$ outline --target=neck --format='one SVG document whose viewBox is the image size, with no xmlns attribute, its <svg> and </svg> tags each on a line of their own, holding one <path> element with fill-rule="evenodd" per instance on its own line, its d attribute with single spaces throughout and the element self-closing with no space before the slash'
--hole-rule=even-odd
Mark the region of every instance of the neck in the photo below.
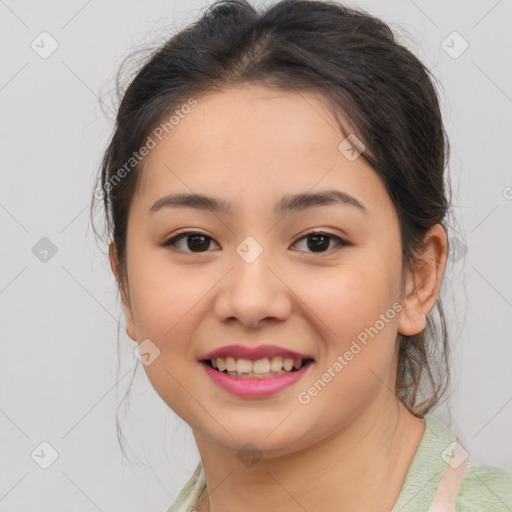
<svg viewBox="0 0 512 512">
<path fill-rule="evenodd" d="M 300 508 L 307 510 L 335 510 L 339 512 L 374 511 L 389 512 L 393 507 L 403 486 L 406 475 L 425 430 L 424 420 L 415 417 L 401 403 L 394 401 L 392 407 L 388 402 L 385 408 L 370 407 L 352 422 L 307 449 L 284 456 L 267 459 L 263 458 L 252 467 L 244 467 L 232 451 L 226 453 L 226 447 L 212 446 L 212 440 L 198 432 L 194 432 L 204 469 L 208 490 L 201 497 L 195 508 L 198 512 L 231 512 L 238 510 L 253 512 L 276 509 L 285 512 L 295 512 Z"/>
</svg>

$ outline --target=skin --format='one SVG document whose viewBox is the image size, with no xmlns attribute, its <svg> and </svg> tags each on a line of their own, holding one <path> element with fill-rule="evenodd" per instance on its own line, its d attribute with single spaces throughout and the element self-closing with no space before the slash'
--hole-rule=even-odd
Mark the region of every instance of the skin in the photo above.
<svg viewBox="0 0 512 512">
<path fill-rule="evenodd" d="M 405 288 L 401 291 L 401 250 L 397 215 L 383 184 L 363 157 L 351 162 L 337 149 L 343 138 L 322 97 L 313 93 L 296 94 L 252 85 L 237 86 L 200 97 L 197 105 L 146 157 L 139 187 L 130 208 L 127 232 L 127 289 L 122 301 L 128 335 L 137 343 L 148 338 L 160 349 L 160 355 L 144 368 L 151 383 L 167 405 L 191 426 L 203 463 L 209 492 L 203 495 L 195 510 L 218 512 L 277 510 L 283 511 L 391 511 L 425 429 L 424 420 L 414 416 L 395 398 L 396 360 L 395 341 L 397 332 L 410 335 L 423 331 L 440 290 L 447 254 L 447 236 L 441 225 L 434 225 L 425 236 L 425 249 L 413 270 L 405 275 Z M 273 344 L 314 356 L 316 362 L 299 382 L 276 395 L 261 399 L 242 398 L 225 393 L 212 382 L 198 359 L 215 348 L 238 343 L 253 346 Z M 372 326 L 395 302 L 403 307 L 306 406 L 298 402 L 297 393 L 308 390 L 366 328 Z M 350 205 L 332 204 L 275 217 L 271 209 L 283 195 L 327 189 L 341 190 L 357 198 L 369 211 L 366 215 Z M 150 215 L 149 207 L 166 194 L 194 192 L 221 197 L 232 204 L 233 214 L 169 207 Z M 315 251 L 303 236 L 317 229 L 350 242 L 350 246 L 338 246 L 335 239 Z M 248 264 L 235 250 L 250 235 L 264 248 L 261 256 Z M 211 238 L 210 243 L 183 238 L 175 249 L 160 245 L 174 234 L 196 230 Z M 245 466 L 236 455 L 248 441 L 255 445 L 263 457 L 253 466 Z M 113 244 L 109 253 L 113 272 L 122 278 Z"/>
</svg>

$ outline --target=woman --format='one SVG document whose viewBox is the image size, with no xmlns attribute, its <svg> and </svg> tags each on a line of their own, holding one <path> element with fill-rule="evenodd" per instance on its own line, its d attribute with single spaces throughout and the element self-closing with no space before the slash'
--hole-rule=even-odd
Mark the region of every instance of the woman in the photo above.
<svg viewBox="0 0 512 512">
<path fill-rule="evenodd" d="M 440 296 L 448 252 L 446 219 L 450 206 L 444 179 L 448 148 L 437 96 L 429 72 L 413 54 L 396 42 L 388 26 L 370 15 L 332 2 L 284 0 L 259 13 L 245 1 L 233 0 L 214 3 L 199 21 L 174 36 L 152 55 L 129 85 L 120 104 L 115 131 L 104 158 L 99 181 L 111 235 L 110 260 L 119 285 L 128 334 L 137 344 L 148 378 L 165 403 L 191 427 L 202 459 L 169 511 L 287 511 L 512 510 L 512 475 L 504 470 L 475 464 L 443 423 L 427 414 L 441 399 L 448 386 L 448 345 Z M 431 314 L 438 307 L 442 331 L 440 338 Z"/>
</svg>

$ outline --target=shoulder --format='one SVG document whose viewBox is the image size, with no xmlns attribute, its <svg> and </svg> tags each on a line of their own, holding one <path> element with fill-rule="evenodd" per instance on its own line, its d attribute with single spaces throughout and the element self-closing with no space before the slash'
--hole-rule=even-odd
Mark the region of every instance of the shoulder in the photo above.
<svg viewBox="0 0 512 512">
<path fill-rule="evenodd" d="M 204 469 L 200 459 L 192 475 L 173 502 L 167 512 L 190 512 L 194 510 L 194 506 L 203 490 L 206 484 Z"/>
<path fill-rule="evenodd" d="M 477 463 L 459 442 L 457 437 L 443 422 L 432 416 L 424 416 L 426 426 L 424 434 L 408 472 L 402 489 L 392 512 L 411 512 L 433 510 L 451 510 L 457 512 L 512 512 L 512 474 L 506 470 Z M 452 508 L 438 509 L 440 503 Z"/>
<path fill-rule="evenodd" d="M 444 460 L 442 471 L 445 472 L 449 464 L 450 455 L 455 451 L 455 467 L 464 461 L 466 469 L 464 476 L 461 481 L 455 500 L 455 512 L 512 512 L 512 473 L 504 469 L 481 464 L 472 459 L 471 455 L 461 448 L 457 438 L 442 422 L 430 415 L 425 418 L 429 432 L 424 441 L 433 448 L 433 452 L 439 452 Z M 460 451 L 454 450 L 456 444 Z M 457 454 L 460 458 L 457 462 Z"/>
<path fill-rule="evenodd" d="M 456 512 L 480 512 L 484 510 L 487 512 L 512 512 L 512 473 L 504 469 L 478 464 L 468 459 L 466 473 L 461 483 L 455 504 Z"/>
</svg>

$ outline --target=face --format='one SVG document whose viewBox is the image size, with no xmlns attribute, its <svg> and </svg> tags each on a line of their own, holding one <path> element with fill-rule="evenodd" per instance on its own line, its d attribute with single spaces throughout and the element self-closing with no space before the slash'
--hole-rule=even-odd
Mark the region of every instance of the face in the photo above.
<svg viewBox="0 0 512 512">
<path fill-rule="evenodd" d="M 394 400 L 395 340 L 398 329 L 420 332 L 423 328 L 401 309 L 401 250 L 397 214 L 381 180 L 361 156 L 355 159 L 339 147 L 344 139 L 322 98 L 312 93 L 297 94 L 246 85 L 197 98 L 198 104 L 152 149 L 145 161 L 139 186 L 130 208 L 127 232 L 128 299 L 124 305 L 128 335 L 139 343 L 149 339 L 150 364 L 144 366 L 152 385 L 165 402 L 192 427 L 194 433 L 219 447 L 236 450 L 249 441 L 272 456 L 306 447 L 336 432 L 366 410 L 387 406 Z M 258 346 L 272 345 L 314 358 L 296 382 L 268 396 L 240 396 L 218 386 L 200 360 L 211 351 L 228 345 Z M 193 193 L 213 197 L 229 206 L 229 210 L 168 204 L 150 209 L 167 195 Z M 322 193 L 328 191 L 342 192 L 353 199 L 349 201 L 325 200 L 295 201 L 295 207 L 275 209 L 295 195 Z M 183 233 L 189 234 L 166 246 L 165 242 Z"/>
</svg>

